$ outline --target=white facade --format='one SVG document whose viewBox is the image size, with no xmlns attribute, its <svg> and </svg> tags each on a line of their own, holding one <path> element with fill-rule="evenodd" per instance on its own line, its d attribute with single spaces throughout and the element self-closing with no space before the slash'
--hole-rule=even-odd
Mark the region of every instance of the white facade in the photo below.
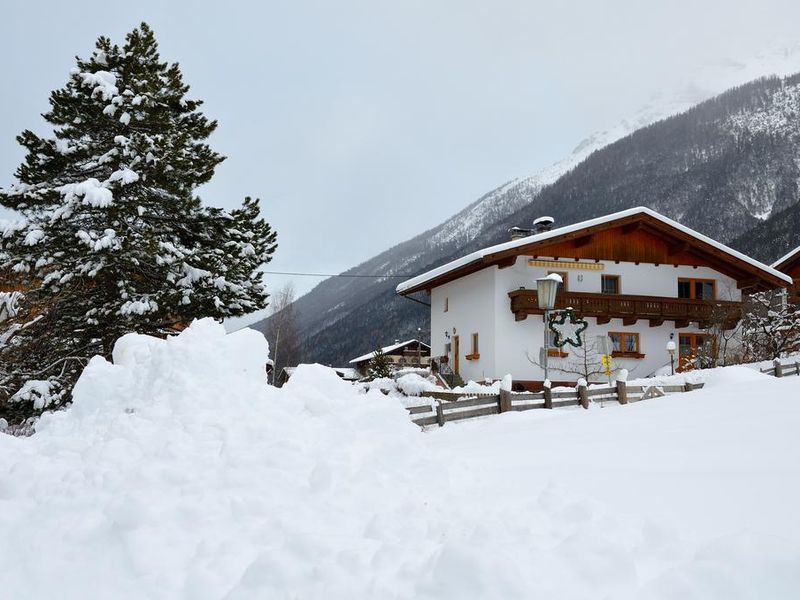
<svg viewBox="0 0 800 600">
<path fill-rule="evenodd" d="M 431 353 L 433 357 L 448 355 L 452 366 L 455 362 L 453 339 L 458 335 L 459 345 L 458 370 L 464 380 L 498 379 L 509 373 L 516 380 L 539 381 L 544 379 L 543 369 L 536 365 L 544 337 L 543 317 L 530 314 L 525 320 L 516 321 L 510 307 L 509 292 L 520 288 L 535 289 L 535 280 L 554 271 L 567 272 L 567 291 L 601 294 L 601 275 L 619 275 L 621 294 L 678 298 L 678 278 L 711 279 L 716 282 L 716 300 L 741 301 L 741 294 L 734 279 L 708 267 L 639 264 L 610 261 L 564 260 L 558 268 L 529 265 L 529 257 L 519 256 L 513 266 L 505 268 L 491 266 L 431 289 Z M 596 318 L 587 318 L 590 327 L 584 332 L 584 339 L 591 341 L 610 332 L 631 332 L 639 334 L 639 350 L 645 357 L 614 359 L 614 368 L 627 368 L 633 377 L 648 376 L 671 361 L 666 347 L 672 333 L 677 344 L 679 333 L 702 333 L 696 322 L 678 330 L 673 321 L 665 321 L 661 326 L 651 327 L 647 318 L 640 319 L 634 325 L 624 326 L 621 319 L 613 319 L 607 324 L 598 325 Z M 571 355 L 566 358 L 550 357 L 550 379 L 554 381 L 574 381 L 577 376 L 557 371 L 559 367 L 576 360 L 577 352 L 568 345 L 562 349 Z M 472 337 L 478 333 L 478 357 L 468 360 L 467 355 L 473 354 Z"/>
</svg>

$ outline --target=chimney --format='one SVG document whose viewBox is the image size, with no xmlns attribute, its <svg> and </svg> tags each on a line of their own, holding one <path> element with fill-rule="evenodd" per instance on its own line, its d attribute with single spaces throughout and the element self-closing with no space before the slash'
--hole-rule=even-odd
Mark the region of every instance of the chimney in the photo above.
<svg viewBox="0 0 800 600">
<path fill-rule="evenodd" d="M 515 240 L 526 237 L 530 235 L 530 230 L 523 229 L 519 227 L 513 227 L 509 229 L 509 231 L 511 240 Z"/>
<path fill-rule="evenodd" d="M 543 216 L 538 218 L 533 221 L 533 229 L 536 234 L 546 232 L 552 230 L 554 222 L 554 218 L 549 216 Z"/>
</svg>

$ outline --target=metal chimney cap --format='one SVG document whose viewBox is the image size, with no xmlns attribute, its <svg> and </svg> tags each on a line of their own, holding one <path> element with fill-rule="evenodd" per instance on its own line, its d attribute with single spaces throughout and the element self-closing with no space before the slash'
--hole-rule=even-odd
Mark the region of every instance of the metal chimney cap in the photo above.
<svg viewBox="0 0 800 600">
<path fill-rule="evenodd" d="M 553 217 L 549 216 L 541 216 L 533 221 L 534 226 L 535 225 L 546 224 L 553 224 L 555 220 Z"/>
</svg>

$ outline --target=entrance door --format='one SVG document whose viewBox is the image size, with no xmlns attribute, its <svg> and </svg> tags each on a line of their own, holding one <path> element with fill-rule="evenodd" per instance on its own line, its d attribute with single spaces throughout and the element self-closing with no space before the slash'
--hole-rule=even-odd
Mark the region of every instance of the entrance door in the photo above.
<svg viewBox="0 0 800 600">
<path fill-rule="evenodd" d="M 453 340 L 452 345 L 454 358 L 453 361 L 453 370 L 455 374 L 460 374 L 460 361 L 459 363 L 460 355 L 460 351 L 459 336 L 453 336 Z"/>
<path fill-rule="evenodd" d="M 689 333 L 680 333 L 678 337 L 679 339 L 679 354 L 678 371 L 681 372 L 703 367 L 707 365 L 711 352 L 710 346 L 713 342 L 712 336 L 707 334 Z"/>
</svg>

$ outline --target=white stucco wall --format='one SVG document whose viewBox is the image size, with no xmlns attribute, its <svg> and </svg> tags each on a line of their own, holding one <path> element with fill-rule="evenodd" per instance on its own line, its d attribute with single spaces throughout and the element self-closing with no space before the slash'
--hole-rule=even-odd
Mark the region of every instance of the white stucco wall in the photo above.
<svg viewBox="0 0 800 600">
<path fill-rule="evenodd" d="M 442 356 L 445 352 L 445 344 L 452 343 L 453 335 L 458 335 L 460 340 L 460 374 L 465 381 L 471 379 L 477 381 L 495 377 L 495 362 L 496 342 L 494 300 L 496 268 L 488 268 L 433 289 L 431 295 L 431 356 Z M 479 333 L 480 360 L 466 360 L 464 356 L 471 352 L 472 333 Z M 448 311 L 444 311 L 445 299 L 448 299 Z M 451 365 L 455 358 L 450 355 Z M 448 340 L 445 331 L 451 336 Z"/>
<path fill-rule="evenodd" d="M 543 370 L 528 359 L 538 362 L 544 333 L 542 316 L 530 315 L 523 321 L 516 321 L 510 307 L 508 292 L 521 287 L 535 290 L 535 279 L 547 274 L 549 268 L 528 266 L 528 257 L 518 257 L 514 266 L 503 269 L 491 267 L 432 290 L 431 325 L 432 352 L 435 357 L 444 353 L 445 331 L 452 333 L 454 326 L 460 337 L 460 372 L 464 379 L 500 378 L 508 372 L 517 380 L 543 380 Z M 601 261 L 603 271 L 582 270 L 572 267 L 551 269 L 568 272 L 568 291 L 600 293 L 602 274 L 620 275 L 621 294 L 678 297 L 678 278 L 715 279 L 717 300 L 741 300 L 741 295 L 734 280 L 708 267 L 702 267 L 624 263 Z M 670 362 L 666 347 L 671 332 L 677 344 L 679 332 L 702 333 L 695 322 L 678 331 L 670 320 L 657 327 L 650 327 L 646 318 L 631 326 L 622 326 L 622 319 L 612 319 L 608 324 L 598 325 L 595 318 L 589 318 L 585 338 L 589 340 L 609 332 L 637 332 L 640 337 L 640 352 L 646 355 L 641 359 L 615 359 L 615 366 L 627 368 L 634 377 L 646 376 Z M 575 359 L 574 351 L 564 348 L 573 355 L 571 359 L 550 358 L 550 380 L 575 380 L 575 376 L 558 372 L 555 368 Z M 470 352 L 471 332 L 480 332 L 480 360 L 466 361 L 463 357 Z M 449 298 L 449 311 L 444 313 L 444 298 Z"/>
</svg>

